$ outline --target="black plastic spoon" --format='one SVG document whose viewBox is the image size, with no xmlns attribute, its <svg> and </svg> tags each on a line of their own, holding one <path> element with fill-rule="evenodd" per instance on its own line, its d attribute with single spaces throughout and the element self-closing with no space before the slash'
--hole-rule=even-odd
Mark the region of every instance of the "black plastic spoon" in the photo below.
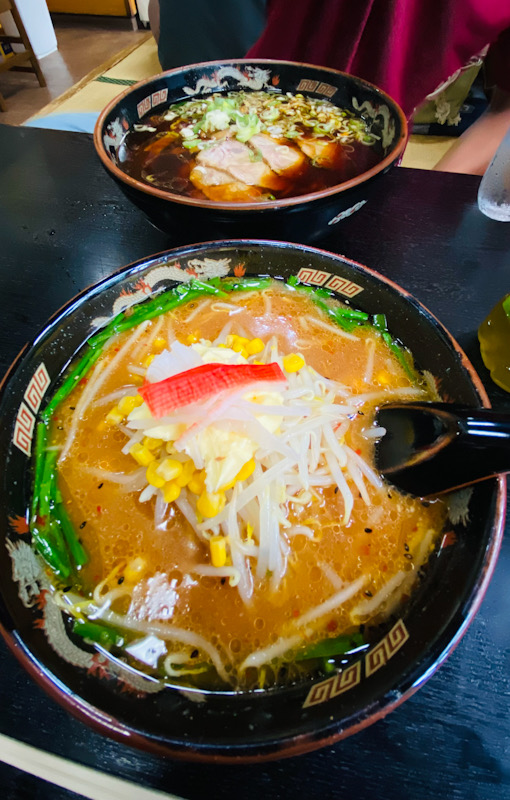
<svg viewBox="0 0 510 800">
<path fill-rule="evenodd" d="M 453 404 L 435 403 L 394 403 L 383 406 L 377 412 L 376 423 L 387 431 L 376 444 L 375 453 L 376 465 L 385 478 L 402 490 L 420 497 L 435 495 L 510 471 L 510 414 L 497 412 L 490 409 L 464 407 Z"/>
</svg>

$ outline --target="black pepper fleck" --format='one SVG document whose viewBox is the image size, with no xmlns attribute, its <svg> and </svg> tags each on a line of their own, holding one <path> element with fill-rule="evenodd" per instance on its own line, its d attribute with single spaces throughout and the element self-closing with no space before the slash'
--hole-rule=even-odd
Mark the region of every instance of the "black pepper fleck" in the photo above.
<svg viewBox="0 0 510 800">
<path fill-rule="evenodd" d="M 198 657 L 199 653 L 198 649 L 194 649 L 191 654 L 191 658 L 195 658 Z"/>
<path fill-rule="evenodd" d="M 104 483 L 102 481 L 98 486 L 97 488 L 100 489 L 103 487 Z"/>
<path fill-rule="evenodd" d="M 373 529 L 371 528 L 366 527 L 365 529 L 364 529 L 366 533 L 371 533 Z"/>
<path fill-rule="evenodd" d="M 404 543 L 404 548 L 407 553 L 409 552 L 409 545 L 406 543 Z"/>
<path fill-rule="evenodd" d="M 121 585 L 124 581 L 125 580 L 124 576 L 121 576 L 117 581 L 118 585 Z"/>
<path fill-rule="evenodd" d="M 84 521 L 80 524 L 79 528 L 82 529 L 86 526 L 87 522 L 85 521 Z"/>
<path fill-rule="evenodd" d="M 368 590 L 363 593 L 368 597 L 373 597 L 373 595 L 371 591 Z"/>
<path fill-rule="evenodd" d="M 405 557 L 410 560 L 412 560 L 413 557 L 411 553 L 405 553 L 404 556 Z"/>
</svg>

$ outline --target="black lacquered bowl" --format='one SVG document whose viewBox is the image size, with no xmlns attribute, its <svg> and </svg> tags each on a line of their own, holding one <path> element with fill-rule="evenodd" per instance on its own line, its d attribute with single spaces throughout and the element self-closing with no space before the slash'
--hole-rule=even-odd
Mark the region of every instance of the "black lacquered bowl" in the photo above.
<svg viewBox="0 0 510 800">
<path fill-rule="evenodd" d="M 240 693 L 186 691 L 148 679 L 68 633 L 61 612 L 52 600 L 42 565 L 31 549 L 26 520 L 32 477 L 30 454 L 34 444 L 34 424 L 58 385 L 61 375 L 100 320 L 107 321 L 129 305 L 195 277 L 267 275 L 282 279 L 295 275 L 306 284 L 325 287 L 367 313 L 385 312 L 390 331 L 412 350 L 419 366 L 435 375 L 444 398 L 473 406 L 488 405 L 487 397 L 475 372 L 454 340 L 436 319 L 408 293 L 376 273 L 342 257 L 315 249 L 286 243 L 240 240 L 193 245 L 151 256 L 128 267 L 72 300 L 22 352 L 4 379 L 0 392 L 0 457 L 4 465 L 0 486 L 1 517 L 0 598 L 0 626 L 7 644 L 36 681 L 66 709 L 107 736 L 164 755 L 206 761 L 255 761 L 299 754 L 335 742 L 378 720 L 407 698 L 439 667 L 461 638 L 479 606 L 495 566 L 502 535 L 505 500 L 505 479 L 489 480 L 473 486 L 468 520 L 453 526 L 430 561 L 425 578 L 403 609 L 380 630 L 380 638 L 353 663 L 339 673 L 283 688 Z"/>
<path fill-rule="evenodd" d="M 305 242 L 311 242 L 331 231 L 342 219 L 359 210 L 369 201 L 373 188 L 400 159 L 407 141 L 407 126 L 405 116 L 396 102 L 378 88 L 356 77 L 333 70 L 300 63 L 265 60 L 237 60 L 208 62 L 171 70 L 134 85 L 116 98 L 103 110 L 94 129 L 94 146 L 105 168 L 118 184 L 129 200 L 141 209 L 156 227 L 173 235 L 180 242 L 233 237 L 258 237 Z M 126 174 L 122 165 L 122 145 L 127 131 L 153 114 L 164 111 L 169 105 L 180 101 L 240 89 L 244 91 L 275 90 L 302 94 L 328 100 L 363 117 L 380 142 L 380 157 L 375 166 L 349 180 L 330 188 L 296 197 L 252 203 L 224 203 L 190 198 L 151 186 Z"/>
</svg>

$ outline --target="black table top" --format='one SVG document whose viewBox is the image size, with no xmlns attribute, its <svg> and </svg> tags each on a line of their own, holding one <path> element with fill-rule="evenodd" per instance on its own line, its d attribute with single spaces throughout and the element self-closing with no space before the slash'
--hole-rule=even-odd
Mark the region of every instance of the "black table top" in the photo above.
<svg viewBox="0 0 510 800">
<path fill-rule="evenodd" d="M 478 615 L 451 657 L 414 696 L 381 721 L 332 747 L 298 757 L 260 765 L 233 766 L 195 765 L 154 756 L 103 738 L 65 712 L 32 681 L 0 641 L 0 733 L 36 747 L 148 787 L 190 798 L 213 800 L 231 794 L 249 800 L 265 794 L 272 798 L 383 798 L 423 800 L 433 798 L 501 800 L 510 796 L 510 541 L 507 532 L 493 578 Z M 98 162 L 90 135 L 0 126 L 0 370 L 2 374 L 26 341 L 36 333 L 50 315 L 78 291 L 141 257 L 181 244 L 152 227 L 139 210 L 129 205 Z M 510 410 L 510 396 L 493 385 L 480 359 L 476 329 L 497 301 L 510 290 L 510 225 L 491 221 L 480 213 L 476 204 L 478 177 L 398 168 L 379 184 L 375 198 L 356 214 L 338 224 L 330 236 L 315 244 L 360 262 L 395 280 L 428 307 L 457 339 L 480 374 L 495 407 Z M 11 767 L 1 766 L 0 780 L 5 798 L 68 798 L 76 795 L 24 775 Z M 199 231 L 187 241 L 200 241 Z"/>
</svg>

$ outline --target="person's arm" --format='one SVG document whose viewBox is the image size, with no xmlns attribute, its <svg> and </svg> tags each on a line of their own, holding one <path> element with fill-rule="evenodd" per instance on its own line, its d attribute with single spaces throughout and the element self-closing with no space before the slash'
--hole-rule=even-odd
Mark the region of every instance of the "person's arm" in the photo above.
<svg viewBox="0 0 510 800">
<path fill-rule="evenodd" d="M 468 173 L 482 175 L 486 170 L 505 134 L 510 127 L 510 93 L 496 87 L 493 91 L 489 107 L 460 137 L 436 165 L 433 169 L 443 171 Z"/>
<path fill-rule="evenodd" d="M 148 13 L 150 28 L 156 42 L 157 43 L 159 42 L 160 28 L 160 11 L 159 0 L 149 0 L 148 9 Z"/>
</svg>

